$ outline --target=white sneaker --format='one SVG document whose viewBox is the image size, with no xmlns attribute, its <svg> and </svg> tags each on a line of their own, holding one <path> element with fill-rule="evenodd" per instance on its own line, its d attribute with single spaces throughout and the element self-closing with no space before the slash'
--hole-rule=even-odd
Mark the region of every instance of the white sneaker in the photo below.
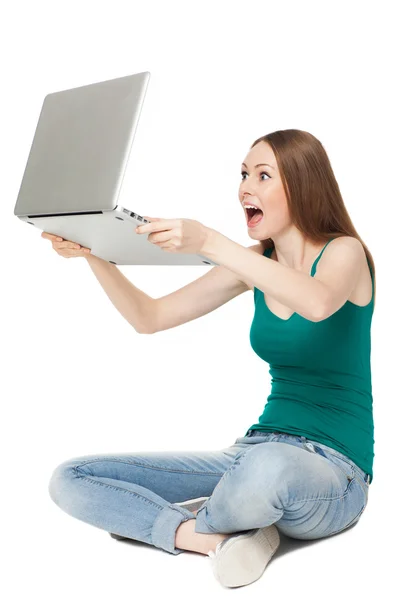
<svg viewBox="0 0 400 600">
<path fill-rule="evenodd" d="M 194 499 L 190 499 L 186 501 L 173 503 L 178 505 L 183 506 L 189 510 L 190 511 L 198 510 L 204 503 L 210 497 L 201 497 Z"/>
<path fill-rule="evenodd" d="M 212 550 L 208 553 L 212 561 L 211 566 L 216 579 L 224 586 L 229 587 L 237 587 L 249 584 L 260 578 L 270 560 L 279 546 L 280 542 L 280 538 L 278 530 L 273 524 L 266 527 L 252 530 L 244 533 L 235 533 L 218 544 L 214 553 Z"/>
</svg>

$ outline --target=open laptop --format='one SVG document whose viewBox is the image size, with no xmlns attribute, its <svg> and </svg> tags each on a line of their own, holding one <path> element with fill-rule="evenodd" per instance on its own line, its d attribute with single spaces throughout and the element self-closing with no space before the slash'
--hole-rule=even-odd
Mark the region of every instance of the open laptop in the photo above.
<svg viewBox="0 0 400 600">
<path fill-rule="evenodd" d="M 149 221 L 129 208 L 118 205 L 118 198 L 151 73 L 147 71 L 123 77 L 51 93 L 45 96 L 13 214 L 22 220 L 45 231 L 90 248 L 93 254 L 114 264 L 143 265 L 217 265 L 212 260 L 200 255 L 167 252 L 147 240 L 148 234 L 135 234 L 135 226 Z"/>
</svg>

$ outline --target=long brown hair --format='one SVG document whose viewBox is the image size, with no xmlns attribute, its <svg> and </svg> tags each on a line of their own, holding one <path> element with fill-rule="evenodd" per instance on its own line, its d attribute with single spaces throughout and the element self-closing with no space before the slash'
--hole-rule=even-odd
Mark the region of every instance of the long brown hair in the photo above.
<svg viewBox="0 0 400 600">
<path fill-rule="evenodd" d="M 252 144 L 251 149 L 260 142 L 266 142 L 273 150 L 277 163 L 286 195 L 289 211 L 293 224 L 304 234 L 306 238 L 316 243 L 326 243 L 329 239 L 342 236 L 349 236 L 357 238 L 362 244 L 373 273 L 374 283 L 374 292 L 373 307 L 375 307 L 376 288 L 375 277 L 375 265 L 370 251 L 356 230 L 346 208 L 328 156 L 321 142 L 314 136 L 308 132 L 296 129 L 287 129 L 273 132 L 259 138 Z M 262 241 L 264 249 L 274 247 L 273 239 L 269 238 Z"/>
</svg>

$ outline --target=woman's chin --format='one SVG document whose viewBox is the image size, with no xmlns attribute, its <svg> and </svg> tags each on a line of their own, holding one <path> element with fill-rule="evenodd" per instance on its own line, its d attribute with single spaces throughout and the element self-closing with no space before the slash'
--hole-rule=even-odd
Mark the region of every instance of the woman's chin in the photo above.
<svg viewBox="0 0 400 600">
<path fill-rule="evenodd" d="M 257 226 L 249 227 L 250 226 L 247 227 L 248 233 L 250 236 L 264 239 L 265 235 L 262 228 Z"/>
</svg>

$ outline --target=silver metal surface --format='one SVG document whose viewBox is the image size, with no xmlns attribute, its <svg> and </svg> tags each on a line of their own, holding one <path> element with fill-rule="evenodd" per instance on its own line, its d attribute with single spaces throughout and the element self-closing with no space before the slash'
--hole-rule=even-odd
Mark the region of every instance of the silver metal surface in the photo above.
<svg viewBox="0 0 400 600">
<path fill-rule="evenodd" d="M 147 71 L 136 74 L 48 94 L 44 100 L 14 210 L 14 214 L 23 221 L 30 223 L 44 231 L 57 234 L 66 239 L 90 248 L 95 255 L 116 264 L 147 265 L 217 265 L 201 255 L 167 252 L 147 241 L 147 234 L 136 234 L 134 230 L 136 225 L 145 221 L 130 208 L 118 206 L 118 198 L 151 73 Z"/>
</svg>

